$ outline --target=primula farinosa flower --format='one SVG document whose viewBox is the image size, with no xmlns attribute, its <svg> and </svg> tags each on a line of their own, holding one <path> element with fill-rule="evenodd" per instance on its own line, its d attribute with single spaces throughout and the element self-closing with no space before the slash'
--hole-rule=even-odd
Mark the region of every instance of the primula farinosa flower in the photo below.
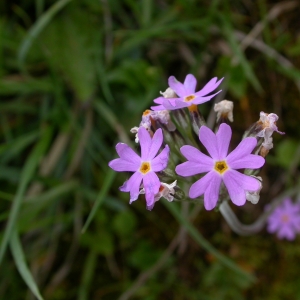
<svg viewBox="0 0 300 300">
<path fill-rule="evenodd" d="M 169 184 L 161 182 L 160 189 L 159 187 L 159 192 L 156 194 L 154 198 L 155 202 L 159 201 L 162 197 L 166 199 L 170 202 L 172 202 L 174 198 L 175 190 L 176 189 L 174 189 L 177 184 L 177 180 L 176 179 L 173 183 Z M 145 190 L 143 187 L 140 191 L 140 194 L 145 194 Z"/>
<path fill-rule="evenodd" d="M 213 91 L 219 86 L 223 79 L 223 78 L 217 81 L 217 77 L 213 78 L 199 91 L 195 93 L 197 82 L 196 78 L 192 74 L 188 74 L 185 79 L 183 84 L 177 80 L 174 76 L 169 77 L 168 83 L 170 87 L 179 97 L 170 98 L 160 97 L 155 99 L 154 102 L 159 106 L 152 106 L 151 109 L 156 110 L 163 110 L 165 109 L 170 110 L 174 110 L 195 105 L 201 104 L 208 101 L 221 91 L 221 90 L 214 94 L 208 95 Z"/>
<path fill-rule="evenodd" d="M 262 167 L 265 161 L 263 157 L 257 155 L 251 154 L 257 143 L 256 138 L 251 137 L 243 139 L 237 147 L 228 155 L 227 155 L 232 133 L 230 126 L 222 122 L 216 135 L 212 130 L 205 126 L 200 127 L 199 138 L 211 157 L 204 154 L 194 147 L 187 145 L 181 147 L 180 152 L 189 160 L 177 166 L 175 170 L 178 174 L 185 177 L 207 172 L 207 174 L 190 186 L 189 195 L 190 198 L 196 198 L 204 194 L 204 205 L 207 210 L 211 210 L 216 206 L 219 196 L 220 186 L 223 181 L 228 191 L 230 197 L 233 203 L 239 206 L 244 205 L 246 201 L 246 191 L 256 191 L 260 188 L 260 184 L 258 180 L 252 177 L 241 173 L 235 170 L 246 168 L 256 169 Z"/>
<path fill-rule="evenodd" d="M 215 112 L 217 112 L 217 122 L 221 119 L 227 119 L 231 122 L 233 122 L 233 106 L 234 106 L 232 101 L 224 100 L 221 101 L 215 104 L 214 109 Z"/>
<path fill-rule="evenodd" d="M 269 217 L 267 221 L 267 229 L 269 233 L 277 233 L 277 237 L 280 239 L 295 240 L 296 234 L 300 232 L 300 206 L 298 203 L 294 205 L 290 198 L 286 198 L 282 204 L 275 209 Z"/>
<path fill-rule="evenodd" d="M 168 145 L 157 155 L 158 152 L 163 142 L 163 134 L 161 129 L 158 129 L 154 134 L 152 139 L 148 132 L 144 127 L 140 127 L 138 131 L 138 136 L 141 148 L 141 156 L 135 153 L 127 144 L 119 143 L 116 146 L 116 150 L 120 158 L 115 159 L 110 162 L 109 165 L 112 169 L 119 172 L 127 171 L 135 173 L 119 188 L 122 192 L 130 192 L 130 204 L 138 198 L 141 184 L 143 184 L 145 191 L 145 196 L 147 205 L 147 209 L 151 210 L 153 208 L 155 201 L 154 197 L 159 191 L 161 183 L 156 173 L 164 170 L 167 166 L 169 155 L 169 149 Z"/>
</svg>

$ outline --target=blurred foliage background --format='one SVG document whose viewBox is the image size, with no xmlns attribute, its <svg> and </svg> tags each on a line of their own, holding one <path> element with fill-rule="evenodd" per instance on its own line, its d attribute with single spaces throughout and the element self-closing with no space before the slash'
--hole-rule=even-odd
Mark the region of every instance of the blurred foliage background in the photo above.
<svg viewBox="0 0 300 300">
<path fill-rule="evenodd" d="M 285 136 L 274 135 L 274 144 L 262 173 L 264 185 L 260 202 L 256 206 L 248 204 L 241 208 L 234 208 L 240 219 L 247 223 L 254 221 L 264 210 L 264 206 L 282 192 L 293 190 L 297 195 L 300 151 L 299 137 L 300 47 L 300 1 L 213 0 L 209 1 L 183 0 L 58 0 L 32 0 L 2 1 L 0 5 L 0 220 L 1 224 L 0 245 L 0 299 L 49 299 L 58 300 L 79 299 L 170 299 L 174 300 L 229 299 L 300 299 L 299 268 L 300 251 L 299 239 L 293 242 L 280 241 L 264 231 L 255 236 L 241 237 L 233 233 L 218 212 L 199 211 L 198 205 L 158 202 L 152 212 L 146 211 L 142 198 L 130 205 L 128 193 L 119 193 L 118 187 L 127 179 L 126 174 L 117 174 L 108 169 L 108 161 L 116 157 L 114 146 L 119 141 L 133 144 L 134 136 L 128 131 L 139 124 L 142 113 L 167 86 L 167 78 L 172 74 L 182 81 L 188 73 L 195 74 L 199 88 L 214 76 L 225 77 L 222 97 L 235 102 L 232 144 L 237 144 L 245 130 L 258 119 L 260 111 L 279 114 L 279 130 L 287 132 Z M 212 101 L 201 106 L 203 116 L 211 118 Z"/>
</svg>

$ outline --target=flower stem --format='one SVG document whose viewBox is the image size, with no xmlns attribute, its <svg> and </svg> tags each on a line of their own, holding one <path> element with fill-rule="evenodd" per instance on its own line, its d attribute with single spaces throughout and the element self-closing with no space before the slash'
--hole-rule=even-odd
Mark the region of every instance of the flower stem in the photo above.
<svg viewBox="0 0 300 300">
<path fill-rule="evenodd" d="M 267 220 L 268 216 L 272 213 L 277 206 L 281 204 L 286 197 L 290 197 L 297 194 L 300 188 L 299 183 L 297 186 L 288 190 L 277 197 L 270 204 L 270 209 L 269 209 L 262 213 L 260 217 L 256 221 L 251 224 L 247 225 L 240 222 L 228 203 L 228 201 L 223 201 L 219 207 L 219 210 L 230 227 L 234 232 L 238 234 L 243 236 L 247 236 L 255 234 L 263 229 Z"/>
</svg>

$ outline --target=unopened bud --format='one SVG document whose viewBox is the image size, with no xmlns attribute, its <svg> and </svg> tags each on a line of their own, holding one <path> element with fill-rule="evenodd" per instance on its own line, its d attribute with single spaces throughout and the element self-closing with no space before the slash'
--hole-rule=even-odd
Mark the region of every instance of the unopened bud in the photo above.
<svg viewBox="0 0 300 300">
<path fill-rule="evenodd" d="M 233 108 L 234 106 L 232 101 L 224 100 L 223 100 L 218 103 L 215 104 L 214 109 L 214 110 L 217 114 L 217 122 L 224 120 L 228 120 L 231 122 L 233 122 Z"/>
<path fill-rule="evenodd" d="M 255 176 L 251 176 L 258 180 L 260 184 L 260 188 L 256 191 L 246 191 L 246 199 L 252 203 L 253 204 L 257 204 L 260 198 L 260 192 L 262 188 L 262 178 L 258 176 L 257 177 Z"/>
<path fill-rule="evenodd" d="M 160 90 L 160 94 L 165 98 L 177 98 L 177 96 L 175 92 L 169 87 L 170 88 L 167 88 L 165 92 L 161 92 Z"/>
</svg>

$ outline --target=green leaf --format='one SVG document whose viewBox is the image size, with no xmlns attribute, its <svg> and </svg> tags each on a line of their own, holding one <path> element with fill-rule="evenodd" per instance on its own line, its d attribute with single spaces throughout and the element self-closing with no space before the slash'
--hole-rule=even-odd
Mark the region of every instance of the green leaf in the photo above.
<svg viewBox="0 0 300 300">
<path fill-rule="evenodd" d="M 26 261 L 22 247 L 22 246 L 17 233 L 15 229 L 11 232 L 10 245 L 10 246 L 15 263 L 18 270 L 24 281 L 35 296 L 38 300 L 43 300 L 43 298 L 41 295 L 32 275 L 26 263 Z"/>
</svg>

